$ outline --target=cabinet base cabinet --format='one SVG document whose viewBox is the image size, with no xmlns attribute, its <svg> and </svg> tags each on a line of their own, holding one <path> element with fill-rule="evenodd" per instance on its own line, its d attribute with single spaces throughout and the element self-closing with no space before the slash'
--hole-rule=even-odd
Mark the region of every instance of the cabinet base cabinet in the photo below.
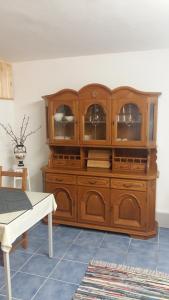
<svg viewBox="0 0 169 300">
<path fill-rule="evenodd" d="M 45 192 L 49 192 L 54 194 L 57 205 L 57 209 L 53 216 L 53 223 L 85 228 L 88 228 L 127 234 L 134 238 L 146 239 L 155 236 L 157 232 L 157 224 L 155 221 L 155 180 L 139 181 L 134 179 L 129 181 L 128 179 L 107 177 L 108 178 L 95 177 L 96 186 L 91 179 L 91 175 L 89 176 L 80 174 L 80 181 L 76 170 L 73 175 L 73 171 L 66 176 L 60 172 L 60 174 L 53 173 L 48 171 L 43 170 L 44 180 L 44 188 Z M 102 187 L 102 182 L 106 182 L 106 188 Z M 58 183 L 60 177 L 64 183 Z M 50 181 L 52 177 L 52 182 Z"/>
</svg>

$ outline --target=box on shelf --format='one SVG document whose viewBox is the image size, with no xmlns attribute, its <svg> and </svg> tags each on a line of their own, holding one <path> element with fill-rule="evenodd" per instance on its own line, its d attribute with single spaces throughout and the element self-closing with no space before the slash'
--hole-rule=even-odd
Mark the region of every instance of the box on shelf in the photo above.
<svg viewBox="0 0 169 300">
<path fill-rule="evenodd" d="M 88 152 L 88 156 L 87 167 L 93 167 L 106 168 L 110 168 L 111 165 L 110 161 L 111 153 L 109 150 L 97 150 L 93 149 L 95 150 L 89 150 Z"/>
</svg>

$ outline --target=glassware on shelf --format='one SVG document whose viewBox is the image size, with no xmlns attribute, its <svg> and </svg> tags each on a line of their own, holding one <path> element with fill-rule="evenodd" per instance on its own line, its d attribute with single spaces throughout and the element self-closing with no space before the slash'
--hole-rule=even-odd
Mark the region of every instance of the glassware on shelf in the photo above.
<svg viewBox="0 0 169 300">
<path fill-rule="evenodd" d="M 87 112 L 85 116 L 84 125 L 84 140 L 102 140 L 106 139 L 106 116 L 104 111 L 101 105 L 97 104 L 93 104 L 89 106 Z"/>
<path fill-rule="evenodd" d="M 54 136 L 56 140 L 70 140 L 74 138 L 74 130 L 75 132 L 74 123 L 74 116 L 71 109 L 68 105 L 62 105 L 60 106 L 59 106 L 54 115 Z"/>
<path fill-rule="evenodd" d="M 62 121 L 64 114 L 60 112 L 61 113 L 55 113 L 54 117 L 55 121 L 59 122 Z"/>
<path fill-rule="evenodd" d="M 140 123 L 141 121 L 141 115 L 138 108 L 135 104 L 129 103 L 130 104 L 125 104 L 121 109 L 119 114 L 117 116 L 117 122 L 119 123 L 123 123 L 127 126 L 130 127 L 135 123 Z"/>
<path fill-rule="evenodd" d="M 74 120 L 74 116 L 72 115 L 68 115 L 64 117 L 65 120 L 69 122 L 72 122 Z"/>
<path fill-rule="evenodd" d="M 121 108 L 120 112 L 117 116 L 117 134 L 116 141 L 124 141 L 122 142 L 129 141 L 140 140 L 141 138 L 141 114 L 139 108 L 136 104 L 131 103 L 127 103 L 129 104 L 126 104 L 122 107 Z"/>
<path fill-rule="evenodd" d="M 93 124 L 93 126 L 96 122 L 96 124 L 100 122 L 105 122 L 105 114 L 101 106 L 97 104 L 94 104 L 89 107 L 85 118 L 85 122 L 89 122 Z"/>
</svg>

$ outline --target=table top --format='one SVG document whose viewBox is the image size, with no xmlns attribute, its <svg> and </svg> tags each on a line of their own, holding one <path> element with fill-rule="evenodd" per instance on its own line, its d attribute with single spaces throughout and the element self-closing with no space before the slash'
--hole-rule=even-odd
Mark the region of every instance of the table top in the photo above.
<svg viewBox="0 0 169 300">
<path fill-rule="evenodd" d="M 6 225 L 10 223 L 23 214 L 29 210 L 22 210 L 20 211 L 13 212 L 3 213 L 5 214 L 0 214 L 0 224 L 6 224 Z M 25 192 L 27 195 L 33 207 L 35 206 L 42 201 L 47 198 L 47 197 L 52 194 L 47 193 L 35 192 Z"/>
</svg>

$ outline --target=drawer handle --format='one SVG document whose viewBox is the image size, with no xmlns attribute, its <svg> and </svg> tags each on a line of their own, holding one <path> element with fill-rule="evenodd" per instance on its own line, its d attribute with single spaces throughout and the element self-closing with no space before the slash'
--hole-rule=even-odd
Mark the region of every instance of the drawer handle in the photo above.
<svg viewBox="0 0 169 300">
<path fill-rule="evenodd" d="M 56 181 L 62 182 L 64 180 L 60 178 L 55 178 Z"/>
<path fill-rule="evenodd" d="M 135 187 L 140 187 L 140 185 L 138 184 L 129 184 L 125 183 L 127 184 L 123 184 L 125 188 L 126 187 L 130 188 Z"/>
<path fill-rule="evenodd" d="M 98 182 L 95 180 L 89 180 L 88 183 L 92 184 L 96 184 Z"/>
<path fill-rule="evenodd" d="M 125 187 L 130 188 L 134 186 L 133 184 L 126 184 L 128 183 L 122 185 Z"/>
</svg>

